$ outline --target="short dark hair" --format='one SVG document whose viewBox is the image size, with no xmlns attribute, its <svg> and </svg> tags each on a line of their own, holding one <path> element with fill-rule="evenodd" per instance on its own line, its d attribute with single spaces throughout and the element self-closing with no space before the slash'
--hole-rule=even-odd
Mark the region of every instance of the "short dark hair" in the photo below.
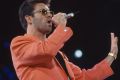
<svg viewBox="0 0 120 80">
<path fill-rule="evenodd" d="M 38 3 L 43 3 L 49 6 L 50 5 L 50 1 L 52 0 L 27 0 L 23 1 L 24 2 L 20 5 L 19 12 L 19 19 L 22 26 L 26 31 L 27 27 L 27 21 L 25 19 L 26 14 L 27 15 L 32 16 L 32 13 L 34 9 L 34 5 Z"/>
</svg>

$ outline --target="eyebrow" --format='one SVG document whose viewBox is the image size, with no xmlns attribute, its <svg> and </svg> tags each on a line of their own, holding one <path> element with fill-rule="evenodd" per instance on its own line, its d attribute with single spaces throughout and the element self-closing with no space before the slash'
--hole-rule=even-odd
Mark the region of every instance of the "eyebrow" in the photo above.
<svg viewBox="0 0 120 80">
<path fill-rule="evenodd" d="M 34 10 L 34 12 L 43 10 L 50 11 L 49 9 L 37 9 L 39 10 Z"/>
</svg>

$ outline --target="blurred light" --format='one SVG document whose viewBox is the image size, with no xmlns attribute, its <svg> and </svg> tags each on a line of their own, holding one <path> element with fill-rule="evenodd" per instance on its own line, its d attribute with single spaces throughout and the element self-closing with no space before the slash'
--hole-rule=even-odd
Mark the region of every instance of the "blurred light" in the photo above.
<svg viewBox="0 0 120 80">
<path fill-rule="evenodd" d="M 3 80 L 3 77 L 0 73 L 0 80 Z"/>
<path fill-rule="evenodd" d="M 74 54 L 75 58 L 81 58 L 83 54 L 81 50 L 76 50 Z"/>
<path fill-rule="evenodd" d="M 2 67 L 4 68 L 2 69 L 5 74 L 6 74 L 9 79 L 10 80 L 14 80 L 15 79 L 15 75 L 10 69 L 8 66 L 4 66 L 6 67 Z"/>
<path fill-rule="evenodd" d="M 4 42 L 3 44 L 4 48 L 9 48 L 10 44 L 9 42 Z"/>
</svg>

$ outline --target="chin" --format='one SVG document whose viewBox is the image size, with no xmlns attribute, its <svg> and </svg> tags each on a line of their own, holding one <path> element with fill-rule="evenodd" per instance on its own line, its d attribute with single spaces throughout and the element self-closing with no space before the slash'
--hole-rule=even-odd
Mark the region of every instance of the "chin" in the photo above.
<svg viewBox="0 0 120 80">
<path fill-rule="evenodd" d="M 47 31 L 46 30 L 46 34 L 50 34 L 52 31 L 52 29 L 51 29 Z"/>
<path fill-rule="evenodd" d="M 50 34 L 52 31 L 52 27 L 46 27 L 48 28 L 44 29 L 44 33 L 46 34 Z"/>
</svg>

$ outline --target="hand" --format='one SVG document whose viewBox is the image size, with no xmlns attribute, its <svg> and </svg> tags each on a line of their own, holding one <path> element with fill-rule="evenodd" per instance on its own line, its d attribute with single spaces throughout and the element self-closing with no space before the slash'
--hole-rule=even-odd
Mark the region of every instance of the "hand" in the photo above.
<svg viewBox="0 0 120 80">
<path fill-rule="evenodd" d="M 114 33 L 111 33 L 111 48 L 110 52 L 112 52 L 116 57 L 118 53 L 118 37 L 116 37 Z"/>
<path fill-rule="evenodd" d="M 67 18 L 66 20 L 65 15 L 67 14 L 63 13 L 58 13 L 52 17 L 53 24 L 54 23 L 57 27 L 59 25 L 65 27 L 67 22 Z"/>
<path fill-rule="evenodd" d="M 115 37 L 114 33 L 111 33 L 111 48 L 110 52 L 112 55 L 107 54 L 109 55 L 105 58 L 107 62 L 111 65 L 113 61 L 114 61 L 117 56 L 118 52 L 118 39 L 119 38 Z"/>
</svg>

